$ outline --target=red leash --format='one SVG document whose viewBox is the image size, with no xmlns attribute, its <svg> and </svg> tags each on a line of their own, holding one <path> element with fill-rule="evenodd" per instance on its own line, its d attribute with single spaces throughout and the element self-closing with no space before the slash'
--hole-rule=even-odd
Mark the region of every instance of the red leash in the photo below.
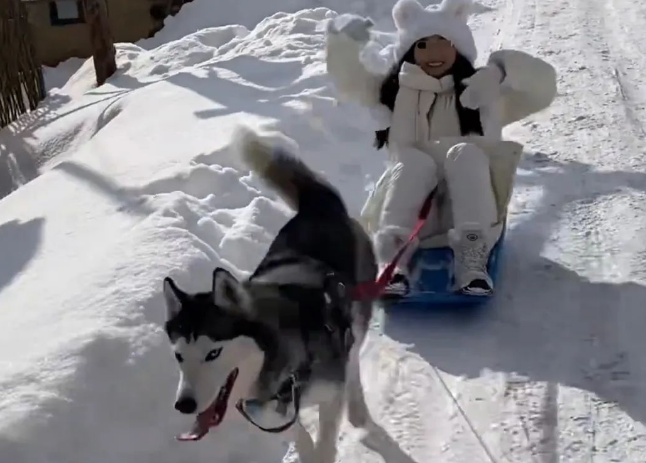
<svg viewBox="0 0 646 463">
<path fill-rule="evenodd" d="M 425 201 L 419 213 L 417 221 L 407 241 L 397 253 L 393 259 L 384 269 L 382 273 L 375 282 L 367 282 L 357 285 L 354 289 L 352 296 L 352 300 L 374 300 L 381 296 L 386 287 L 391 280 L 396 267 L 399 261 L 406 250 L 419 235 L 429 215 L 433 198 L 437 189 L 434 189 L 429 195 Z"/>
</svg>

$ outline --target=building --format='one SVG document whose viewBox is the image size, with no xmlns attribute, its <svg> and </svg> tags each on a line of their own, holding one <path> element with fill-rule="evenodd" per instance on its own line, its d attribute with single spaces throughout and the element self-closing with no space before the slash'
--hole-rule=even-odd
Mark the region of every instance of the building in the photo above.
<svg viewBox="0 0 646 463">
<path fill-rule="evenodd" d="M 27 10 L 37 56 L 42 64 L 49 66 L 55 66 L 59 63 L 73 57 L 86 58 L 92 55 L 88 27 L 85 21 L 82 0 L 22 0 Z M 105 0 L 114 42 L 134 42 L 153 35 L 162 27 L 164 18 L 169 14 L 175 14 L 183 4 L 192 0 Z"/>
</svg>

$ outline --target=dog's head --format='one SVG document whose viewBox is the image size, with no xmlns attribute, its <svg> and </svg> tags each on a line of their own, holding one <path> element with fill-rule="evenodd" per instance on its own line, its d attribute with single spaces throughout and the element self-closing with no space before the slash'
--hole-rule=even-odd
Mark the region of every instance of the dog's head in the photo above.
<svg viewBox="0 0 646 463">
<path fill-rule="evenodd" d="M 164 278 L 163 290 L 167 312 L 165 328 L 180 370 L 180 379 L 176 397 L 175 408 L 182 413 L 189 414 L 197 413 L 199 419 L 211 425 L 218 424 L 224 417 L 228 400 L 238 372 L 238 366 L 258 347 L 247 331 L 248 318 L 244 308 L 247 301 L 244 287 L 226 270 L 219 268 L 214 271 L 212 292 L 189 294 L 181 290 L 171 278 Z"/>
</svg>

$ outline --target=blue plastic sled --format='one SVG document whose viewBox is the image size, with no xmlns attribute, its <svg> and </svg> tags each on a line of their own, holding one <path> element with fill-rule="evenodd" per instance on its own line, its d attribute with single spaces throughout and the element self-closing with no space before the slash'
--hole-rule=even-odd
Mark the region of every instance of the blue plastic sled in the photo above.
<svg viewBox="0 0 646 463">
<path fill-rule="evenodd" d="M 425 308 L 470 307 L 481 305 L 489 301 L 495 294 L 495 289 L 493 294 L 486 296 L 475 296 L 458 293 L 452 290 L 453 282 L 453 251 L 448 247 L 418 249 L 410 261 L 411 271 L 411 291 L 407 296 L 392 302 L 391 307 L 396 308 L 400 306 L 421 306 Z M 505 229 L 503 229 L 501 236 L 490 254 L 488 265 L 488 271 L 495 285 L 497 285 L 502 249 L 504 245 Z"/>
</svg>

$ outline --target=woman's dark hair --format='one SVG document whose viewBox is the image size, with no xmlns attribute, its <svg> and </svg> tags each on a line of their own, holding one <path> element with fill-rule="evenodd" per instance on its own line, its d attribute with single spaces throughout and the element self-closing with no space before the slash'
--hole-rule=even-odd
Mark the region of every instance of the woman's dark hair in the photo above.
<svg viewBox="0 0 646 463">
<path fill-rule="evenodd" d="M 454 78 L 456 94 L 456 108 L 459 120 L 461 134 L 464 136 L 474 133 L 479 135 L 483 135 L 483 131 L 480 116 L 480 111 L 468 109 L 463 107 L 460 101 L 460 96 L 467 86 L 462 81 L 472 76 L 476 71 L 472 64 L 461 54 L 457 53 L 456 59 L 450 71 Z M 415 63 L 414 54 L 414 44 L 403 57 L 400 62 L 395 65 L 384 80 L 380 88 L 380 102 L 392 111 L 394 110 L 396 96 L 400 88 L 398 76 L 402 66 L 406 62 L 413 64 Z M 376 131 L 375 142 L 375 147 L 379 149 L 388 144 L 389 133 L 390 129 Z"/>
</svg>

